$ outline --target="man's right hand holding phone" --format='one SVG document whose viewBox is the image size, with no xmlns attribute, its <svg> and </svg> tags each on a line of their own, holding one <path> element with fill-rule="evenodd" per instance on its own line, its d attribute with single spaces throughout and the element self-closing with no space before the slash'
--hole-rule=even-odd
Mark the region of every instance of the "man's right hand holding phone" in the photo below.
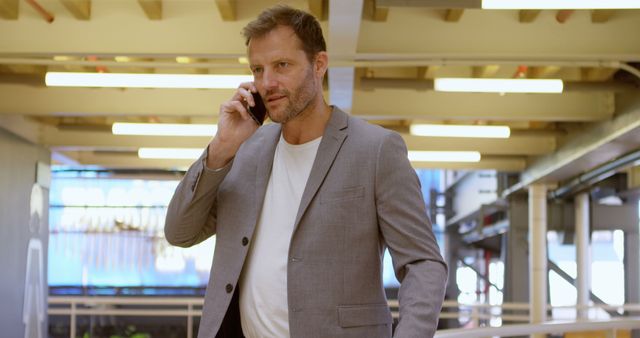
<svg viewBox="0 0 640 338">
<path fill-rule="evenodd" d="M 241 145 L 245 141 L 257 130 L 259 126 L 250 115 L 247 107 L 255 107 L 255 102 L 251 92 L 257 93 L 257 89 L 252 82 L 241 83 L 234 96 L 230 100 L 223 103 L 220 107 L 217 133 L 214 138 L 210 141 L 206 164 L 209 169 L 218 169 L 223 167 L 229 163 L 233 158 Z"/>
</svg>

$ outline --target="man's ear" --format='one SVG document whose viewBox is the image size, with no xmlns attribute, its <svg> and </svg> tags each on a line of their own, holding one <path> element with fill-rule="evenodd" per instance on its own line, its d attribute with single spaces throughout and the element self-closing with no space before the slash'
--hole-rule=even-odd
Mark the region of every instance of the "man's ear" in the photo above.
<svg viewBox="0 0 640 338">
<path fill-rule="evenodd" d="M 317 76 L 322 77 L 325 75 L 328 67 L 328 54 L 324 51 L 320 51 L 316 56 L 314 62 L 314 70 Z"/>
</svg>

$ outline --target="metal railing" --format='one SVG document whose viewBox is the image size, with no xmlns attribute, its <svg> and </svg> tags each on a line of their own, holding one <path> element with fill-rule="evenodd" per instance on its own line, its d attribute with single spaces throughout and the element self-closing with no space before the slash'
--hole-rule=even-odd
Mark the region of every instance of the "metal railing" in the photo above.
<svg viewBox="0 0 640 338">
<path fill-rule="evenodd" d="M 548 310 L 559 309 L 577 310 L 582 309 L 592 310 L 589 321 L 578 321 L 568 318 L 570 321 L 559 322 L 557 317 L 554 321 L 538 324 L 524 324 L 504 325 L 497 327 L 480 327 L 491 320 L 500 318 L 502 322 L 528 323 L 529 319 L 529 303 L 507 303 L 499 305 L 483 304 L 463 304 L 452 301 L 444 301 L 440 319 L 465 319 L 472 329 L 450 329 L 437 331 L 436 338 L 505 336 L 524 335 L 536 333 L 556 333 L 561 332 L 603 330 L 610 332 L 623 329 L 640 329 L 640 317 L 623 317 L 607 319 L 600 318 L 597 311 L 612 311 L 620 313 L 640 313 L 640 304 L 609 305 L 571 306 L 548 306 Z M 187 329 L 187 338 L 193 338 L 194 318 L 201 317 L 204 299 L 200 297 L 120 297 L 84 296 L 74 297 L 50 296 L 48 314 L 52 316 L 70 316 L 70 338 L 76 337 L 78 316 L 130 316 L 163 317 L 182 317 L 186 319 Z M 394 319 L 399 317 L 398 300 L 388 300 Z"/>
<path fill-rule="evenodd" d="M 186 317 L 187 323 L 187 338 L 193 338 L 193 319 L 202 315 L 203 298 L 186 297 L 176 298 L 126 297 L 68 297 L 50 296 L 48 302 L 49 304 L 48 315 L 62 315 L 70 317 L 70 338 L 76 338 L 76 322 L 77 316 L 89 315 L 112 316 L 141 316 L 164 317 Z M 126 308 L 126 306 L 132 307 L 137 306 L 149 307 L 153 306 L 166 308 Z M 125 308 L 116 308 L 116 305 L 120 307 L 125 306 Z"/>
<path fill-rule="evenodd" d="M 616 338 L 616 331 L 623 330 L 640 329 L 640 317 L 628 317 L 623 319 L 619 318 L 602 321 L 582 321 L 560 322 L 548 322 L 533 324 L 524 324 L 506 325 L 499 327 L 485 327 L 469 329 L 449 329 L 437 331 L 434 338 L 465 338 L 502 337 L 508 337 L 535 334 L 563 333 L 570 332 L 599 331 L 605 331 L 608 338 Z"/>
</svg>

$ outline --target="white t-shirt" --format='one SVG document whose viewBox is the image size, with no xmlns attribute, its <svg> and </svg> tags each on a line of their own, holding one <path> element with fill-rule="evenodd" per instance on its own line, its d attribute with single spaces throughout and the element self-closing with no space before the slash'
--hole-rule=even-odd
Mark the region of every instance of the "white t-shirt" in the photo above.
<svg viewBox="0 0 640 338">
<path fill-rule="evenodd" d="M 320 142 L 321 138 L 299 145 L 288 144 L 281 135 L 275 151 L 273 165 L 259 221 L 255 230 L 244 268 L 241 276 L 239 301 L 242 327 L 244 335 L 248 338 L 277 337 L 289 337 L 287 289 L 287 271 L 289 246 L 299 206 Z"/>
</svg>

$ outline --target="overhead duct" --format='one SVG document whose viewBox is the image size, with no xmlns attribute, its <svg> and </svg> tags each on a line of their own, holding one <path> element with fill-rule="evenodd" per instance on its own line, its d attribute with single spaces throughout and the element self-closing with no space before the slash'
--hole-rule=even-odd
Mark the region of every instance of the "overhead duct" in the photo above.
<svg viewBox="0 0 640 338">
<path fill-rule="evenodd" d="M 616 171 L 630 165 L 640 160 L 640 150 L 637 150 L 589 171 L 578 176 L 567 183 L 548 193 L 548 199 L 561 199 L 607 178 L 616 173 Z"/>
<path fill-rule="evenodd" d="M 628 165 L 640 159 L 640 152 L 638 148 L 640 137 L 640 99 L 635 95 L 624 96 L 620 95 L 616 100 L 616 104 L 623 107 L 617 116 L 610 120 L 598 123 L 579 135 L 567 140 L 565 144 L 554 152 L 539 159 L 528 167 L 520 176 L 520 182 L 503 191 L 502 197 L 506 198 L 510 195 L 525 188 L 534 183 L 552 183 L 571 180 L 563 189 L 554 191 L 554 198 L 565 195 L 595 180 L 605 178 L 615 169 Z M 608 163 L 604 165 L 594 168 L 594 164 Z"/>
</svg>

